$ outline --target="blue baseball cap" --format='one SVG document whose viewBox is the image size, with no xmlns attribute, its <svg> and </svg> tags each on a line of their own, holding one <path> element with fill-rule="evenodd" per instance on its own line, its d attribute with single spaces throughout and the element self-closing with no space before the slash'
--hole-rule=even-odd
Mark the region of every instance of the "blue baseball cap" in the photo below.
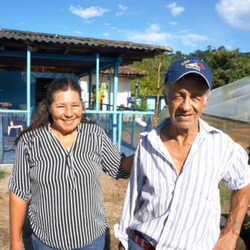
<svg viewBox="0 0 250 250">
<path fill-rule="evenodd" d="M 175 82 L 184 76 L 190 73 L 195 73 L 201 75 L 205 80 L 210 90 L 212 87 L 212 74 L 211 70 L 207 64 L 202 60 L 196 57 L 187 57 L 189 58 L 184 58 L 176 60 L 176 61 L 171 64 L 167 73 L 165 77 L 165 86 L 167 81 L 171 83 Z"/>
</svg>

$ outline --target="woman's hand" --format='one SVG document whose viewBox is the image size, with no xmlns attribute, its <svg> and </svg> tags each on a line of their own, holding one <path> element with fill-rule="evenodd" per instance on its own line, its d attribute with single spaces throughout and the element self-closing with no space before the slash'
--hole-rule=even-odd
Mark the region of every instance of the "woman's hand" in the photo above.
<svg viewBox="0 0 250 250">
<path fill-rule="evenodd" d="M 21 199 L 12 192 L 10 192 L 10 229 L 11 243 L 10 250 L 24 250 L 24 246 L 22 241 L 21 238 L 21 234 L 24 221 L 27 207 L 27 202 Z"/>
<path fill-rule="evenodd" d="M 19 241 L 11 242 L 10 250 L 24 250 L 25 249 L 22 241 L 21 240 Z"/>
</svg>

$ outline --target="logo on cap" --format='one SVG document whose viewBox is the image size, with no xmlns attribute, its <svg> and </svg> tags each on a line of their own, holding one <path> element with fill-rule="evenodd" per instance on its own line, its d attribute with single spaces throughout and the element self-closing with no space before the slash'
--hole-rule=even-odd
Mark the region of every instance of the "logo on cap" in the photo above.
<svg viewBox="0 0 250 250">
<path fill-rule="evenodd" d="M 184 61 L 180 64 L 183 66 L 185 66 L 185 68 L 189 68 L 198 70 L 199 72 L 201 69 L 205 70 L 205 66 L 203 65 L 201 61 L 189 60 L 189 59 Z"/>
</svg>

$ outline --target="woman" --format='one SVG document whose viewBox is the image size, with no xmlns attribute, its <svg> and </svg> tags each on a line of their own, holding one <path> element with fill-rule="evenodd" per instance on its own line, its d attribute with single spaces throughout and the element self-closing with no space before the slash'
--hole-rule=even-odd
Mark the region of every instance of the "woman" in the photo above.
<svg viewBox="0 0 250 250">
<path fill-rule="evenodd" d="M 125 158 L 121 165 L 121 157 L 107 136 L 104 130 L 94 123 L 86 120 L 82 115 L 83 109 L 81 98 L 81 87 L 71 79 L 64 78 L 54 80 L 48 88 L 46 101 L 42 102 L 32 120 L 31 125 L 20 133 L 15 142 L 16 148 L 15 160 L 9 186 L 10 194 L 11 249 L 23 249 L 23 244 L 21 240 L 21 233 L 28 201 L 31 193 L 31 198 L 28 212 L 33 233 L 32 240 L 35 249 L 103 249 L 105 242 L 105 231 L 107 222 L 100 182 L 100 175 L 102 170 L 114 178 L 127 178 L 132 164 L 132 157 Z"/>
</svg>

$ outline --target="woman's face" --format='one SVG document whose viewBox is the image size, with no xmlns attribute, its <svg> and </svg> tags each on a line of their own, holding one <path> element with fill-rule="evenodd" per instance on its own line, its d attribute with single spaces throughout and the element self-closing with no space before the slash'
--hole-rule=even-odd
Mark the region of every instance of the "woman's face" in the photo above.
<svg viewBox="0 0 250 250">
<path fill-rule="evenodd" d="M 52 117 L 52 122 L 51 127 L 61 133 L 65 135 L 75 131 L 76 127 L 80 123 L 82 115 L 83 109 L 79 93 L 73 90 L 70 89 L 66 91 L 59 91 L 55 93 L 54 93 L 52 105 L 49 107 L 49 111 Z"/>
</svg>

